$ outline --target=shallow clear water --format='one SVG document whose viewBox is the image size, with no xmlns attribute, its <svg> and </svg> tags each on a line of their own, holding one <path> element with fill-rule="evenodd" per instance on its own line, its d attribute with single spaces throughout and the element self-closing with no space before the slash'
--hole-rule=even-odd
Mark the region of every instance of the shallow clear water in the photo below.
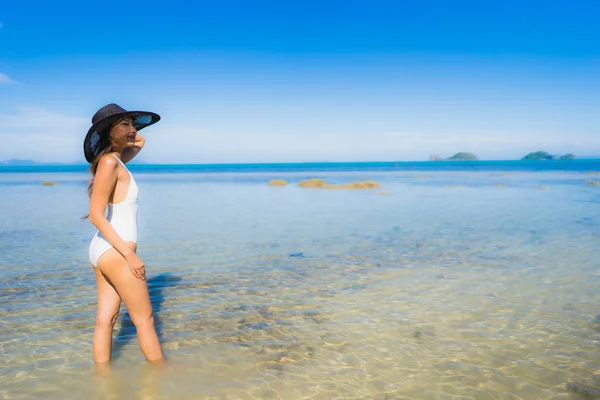
<svg viewBox="0 0 600 400">
<path fill-rule="evenodd" d="M 600 257 L 600 186 L 585 184 L 600 177 L 588 172 L 600 169 L 600 162 L 579 170 L 519 170 L 513 167 L 445 170 L 344 169 L 260 171 L 167 171 L 131 167 L 140 188 L 139 253 L 146 265 L 160 336 L 172 366 L 159 374 L 146 366 L 124 306 L 115 331 L 113 378 L 95 379 L 91 350 L 96 298 L 93 272 L 87 261 L 87 246 L 96 229 L 80 217 L 87 213 L 84 172 L 0 172 L 0 399 L 36 398 L 323 399 L 578 399 L 564 387 L 571 380 L 600 388 L 600 315 L 598 261 Z M 301 189 L 295 183 L 314 176 L 335 183 L 372 179 L 382 183 L 381 189 L 363 190 Z M 284 187 L 270 187 L 265 183 L 278 177 L 292 183 Z M 41 186 L 42 180 L 59 182 L 57 186 Z"/>
</svg>

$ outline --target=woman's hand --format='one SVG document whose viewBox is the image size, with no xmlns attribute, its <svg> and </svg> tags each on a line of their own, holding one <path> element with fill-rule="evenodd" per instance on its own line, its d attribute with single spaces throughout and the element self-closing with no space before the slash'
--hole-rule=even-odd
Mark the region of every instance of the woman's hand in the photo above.
<svg viewBox="0 0 600 400">
<path fill-rule="evenodd" d="M 142 135 L 138 134 L 136 136 L 135 142 L 130 144 L 130 146 L 125 148 L 121 155 L 121 161 L 125 164 L 130 161 L 141 151 L 145 143 L 145 139 Z"/>
<path fill-rule="evenodd" d="M 143 280 L 145 280 L 145 267 L 143 261 L 134 253 L 126 258 L 127 263 L 131 271 L 136 278 Z"/>
</svg>

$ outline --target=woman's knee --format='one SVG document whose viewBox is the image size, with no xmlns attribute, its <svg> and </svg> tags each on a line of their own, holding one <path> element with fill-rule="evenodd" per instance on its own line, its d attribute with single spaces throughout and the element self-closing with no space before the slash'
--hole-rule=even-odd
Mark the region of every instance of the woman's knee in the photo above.
<svg viewBox="0 0 600 400">
<path fill-rule="evenodd" d="M 136 328 L 142 328 L 148 326 L 154 326 L 155 321 L 153 312 L 148 313 L 140 313 L 135 315 L 131 315 L 131 312 L 130 315 L 131 319 Z"/>
<path fill-rule="evenodd" d="M 101 312 L 97 313 L 96 320 L 96 327 L 101 328 L 108 328 L 112 329 L 116 323 L 117 320 L 119 315 L 119 314 L 118 310 L 116 313 L 107 313 L 105 312 L 101 313 Z"/>
</svg>

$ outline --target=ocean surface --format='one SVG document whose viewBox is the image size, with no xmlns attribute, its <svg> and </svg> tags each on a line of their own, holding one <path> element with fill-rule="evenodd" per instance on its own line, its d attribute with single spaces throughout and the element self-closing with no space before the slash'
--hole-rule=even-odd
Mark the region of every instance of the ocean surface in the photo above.
<svg viewBox="0 0 600 400">
<path fill-rule="evenodd" d="M 130 165 L 139 187 L 139 254 L 145 263 L 158 329 L 170 366 L 159 373 L 146 365 L 124 305 L 115 332 L 112 376 L 96 378 L 91 350 L 96 304 L 95 279 L 87 257 L 87 246 L 96 229 L 81 217 L 88 213 L 86 166 L 0 167 L 0 399 L 583 399 L 564 387 L 570 381 L 600 388 L 600 184 L 600 160 L 560 161 L 272 164 L 252 165 Z M 319 177 L 332 184 L 374 179 L 381 188 L 360 190 L 307 189 L 296 186 L 299 181 Z M 270 179 L 284 179 L 290 184 L 281 188 L 267 185 Z"/>
</svg>

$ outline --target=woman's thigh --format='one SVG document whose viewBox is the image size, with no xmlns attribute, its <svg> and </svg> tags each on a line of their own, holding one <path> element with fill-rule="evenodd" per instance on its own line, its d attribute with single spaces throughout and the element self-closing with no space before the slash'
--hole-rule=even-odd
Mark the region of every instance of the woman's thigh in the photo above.
<svg viewBox="0 0 600 400">
<path fill-rule="evenodd" d="M 113 286 L 120 297 L 124 302 L 135 325 L 137 319 L 150 317 L 152 314 L 152 309 L 146 280 L 137 279 L 130 270 L 124 257 L 115 249 L 112 248 L 105 253 L 101 257 L 98 262 L 98 267 L 102 273 Z M 136 245 L 132 242 L 128 242 L 128 245 Z"/>
</svg>

